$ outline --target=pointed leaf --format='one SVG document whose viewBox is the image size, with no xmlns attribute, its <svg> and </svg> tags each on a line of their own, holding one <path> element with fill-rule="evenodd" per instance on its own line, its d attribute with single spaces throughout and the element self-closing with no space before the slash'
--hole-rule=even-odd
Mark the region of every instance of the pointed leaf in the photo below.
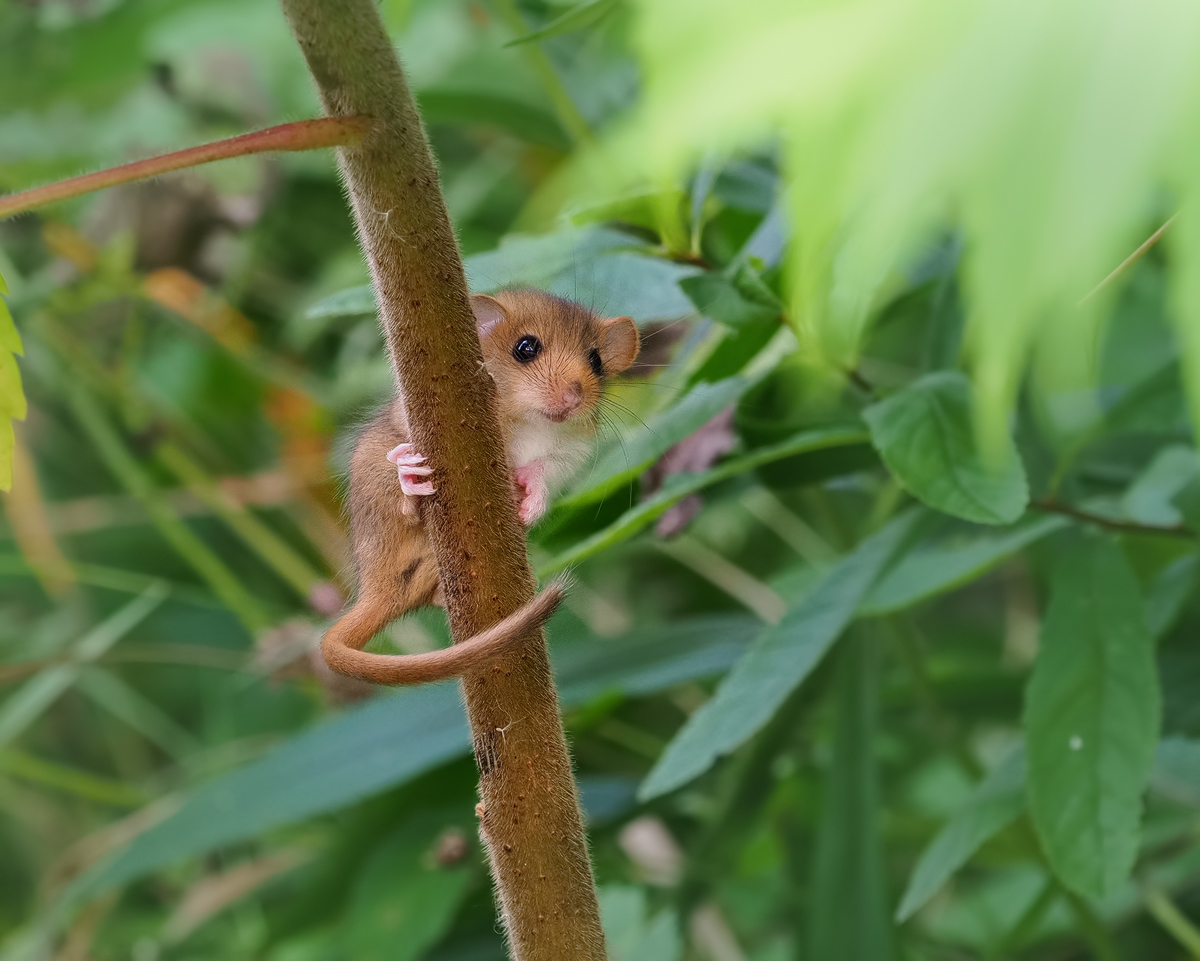
<svg viewBox="0 0 1200 961">
<path fill-rule="evenodd" d="M 701 473 L 674 475 L 650 498 L 634 506 L 605 528 L 586 538 L 538 568 L 538 577 L 548 577 L 630 538 L 651 525 L 675 504 L 690 495 L 720 482 L 797 454 L 861 443 L 865 435 L 855 428 L 832 427 L 803 431 L 780 443 L 756 449 L 739 457 L 731 457 L 715 467 Z"/>
<path fill-rule="evenodd" d="M 1108 538 L 1095 537 L 1065 556 L 1056 568 L 1039 653 L 1027 690 L 1025 711 L 1029 802 L 1035 825 L 1051 866 L 1066 885 L 1083 895 L 1099 897 L 1110 894 L 1127 878 L 1137 853 L 1142 794 L 1151 770 L 1160 722 L 1161 700 L 1152 647 L 1137 581 L 1121 550 Z"/>
<path fill-rule="evenodd" d="M 825 780 L 825 794 L 817 836 L 813 890 L 810 957 L 846 961 L 887 961 L 895 956 L 887 904 L 879 810 L 877 765 L 874 754 L 877 721 L 876 664 L 862 637 L 852 637 L 844 647 L 837 691 L 837 715 L 833 758 Z"/>
<path fill-rule="evenodd" d="M 1019 519 L 1028 502 L 1028 488 L 1023 466 L 1010 441 L 1003 465 L 994 469 L 986 465 L 976 445 L 970 405 L 970 385 L 964 376 L 955 372 L 937 372 L 923 378 L 864 412 L 875 446 L 900 484 L 916 497 L 937 510 L 981 524 L 1007 524 Z"/>
<path fill-rule="evenodd" d="M 857 549 L 833 566 L 813 589 L 775 625 L 764 631 L 721 684 L 713 698 L 691 716 L 647 777 L 638 795 L 645 800 L 672 791 L 708 770 L 719 757 L 736 749 L 768 722 L 794 689 L 805 679 L 852 620 L 862 600 L 908 538 L 922 513 L 916 509 L 905 513 L 859 545 Z"/>
<path fill-rule="evenodd" d="M 743 396 L 757 381 L 753 379 L 737 376 L 713 383 L 702 383 L 632 436 L 615 443 L 602 453 L 594 468 L 588 472 L 572 494 L 556 503 L 556 509 L 566 509 L 601 499 L 640 475 L 672 447 L 694 433 Z"/>
<path fill-rule="evenodd" d="M 877 583 L 862 606 L 861 613 L 875 615 L 899 611 L 936 595 L 956 589 L 982 576 L 1019 551 L 1049 534 L 1069 526 L 1069 521 L 1061 517 L 1044 517 L 999 534 L 984 534 L 966 542 L 917 548 L 907 553 Z"/>
<path fill-rule="evenodd" d="M 964 805 L 939 832 L 923 852 L 915 866 L 895 917 L 896 922 L 905 921 L 923 907 L 952 875 L 964 865 L 982 845 L 1014 820 L 1024 808 L 1025 755 L 1023 749 L 1015 751 L 995 768 L 976 789 Z"/>
<path fill-rule="evenodd" d="M 470 736 L 456 684 L 444 683 L 410 689 L 379 698 L 317 725 L 262 758 L 192 791 L 174 814 L 137 837 L 131 844 L 75 881 L 63 897 L 67 902 L 93 895 L 178 860 L 358 801 L 365 797 L 414 778 L 437 765 L 470 751 Z M 607 692 L 648 693 L 724 670 L 742 653 L 760 622 L 750 617 L 724 617 L 682 622 L 638 631 L 617 639 L 582 638 L 555 645 L 553 652 L 562 703 L 567 708 Z"/>
</svg>

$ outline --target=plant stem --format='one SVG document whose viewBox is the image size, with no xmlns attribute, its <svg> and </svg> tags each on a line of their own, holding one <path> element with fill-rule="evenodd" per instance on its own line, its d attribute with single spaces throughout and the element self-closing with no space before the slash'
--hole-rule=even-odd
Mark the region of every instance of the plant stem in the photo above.
<svg viewBox="0 0 1200 961">
<path fill-rule="evenodd" d="M 1193 539 L 1196 535 L 1194 531 L 1183 525 L 1166 526 L 1162 525 L 1150 525 L 1118 520 L 1089 512 L 1053 498 L 1044 498 L 1029 502 L 1032 508 L 1043 512 L 1060 514 L 1081 522 L 1095 525 L 1104 529 L 1120 533 L 1157 535 Z"/>
<path fill-rule="evenodd" d="M 1200 932 L 1180 910 L 1164 890 L 1156 886 L 1148 886 L 1143 893 L 1143 900 L 1149 912 L 1161 926 L 1171 934 L 1179 944 L 1185 948 L 1192 958 L 1200 959 Z"/>
<path fill-rule="evenodd" d="M 6 196 L 0 199 L 0 220 L 26 212 L 34 208 L 99 190 L 219 160 L 259 153 L 281 151 L 290 152 L 353 144 L 361 140 L 370 124 L 359 116 L 299 121 L 115 167 Z"/>
<path fill-rule="evenodd" d="M 1110 934 L 1092 908 L 1084 899 L 1060 884 L 1060 889 L 1067 899 L 1078 922 L 1081 934 L 1091 947 L 1093 953 L 1098 961 L 1121 961 L 1121 956 Z"/>
<path fill-rule="evenodd" d="M 374 125 L 360 145 L 339 151 L 339 160 L 374 283 L 380 315 L 415 446 L 426 455 L 437 494 L 426 503 L 422 521 L 436 558 L 454 638 L 468 638 L 512 614 L 533 597 L 534 581 L 507 476 L 506 456 L 496 416 L 494 384 L 486 374 L 459 252 L 420 115 L 373 0 L 282 0 L 282 6 L 330 115 L 371 117 Z M 480 823 L 513 958 L 518 961 L 603 961 L 605 948 L 588 849 L 543 633 L 531 629 L 524 644 L 486 669 L 465 675 L 463 685 L 480 773 Z"/>
<path fill-rule="evenodd" d="M 1162 237 L 1170 227 L 1178 215 L 1178 214 L 1172 216 L 1163 224 L 1148 238 L 1086 295 L 1078 302 L 1081 307 L 1108 286 L 1153 247 Z"/>
</svg>

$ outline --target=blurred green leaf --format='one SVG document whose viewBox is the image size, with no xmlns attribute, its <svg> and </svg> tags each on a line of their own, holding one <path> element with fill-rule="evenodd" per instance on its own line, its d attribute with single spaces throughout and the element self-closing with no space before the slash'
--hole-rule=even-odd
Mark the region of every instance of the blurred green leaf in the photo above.
<svg viewBox="0 0 1200 961">
<path fill-rule="evenodd" d="M 587 472 L 569 495 L 555 502 L 555 510 L 567 510 L 602 499 L 640 475 L 672 447 L 690 436 L 743 396 L 757 381 L 751 378 L 736 376 L 719 382 L 699 384 L 676 403 L 627 438 L 623 437 L 603 451 L 594 467 Z"/>
<path fill-rule="evenodd" d="M 66 896 L 98 893 L 163 865 L 343 805 L 420 774 L 468 749 L 471 740 L 455 685 L 437 683 L 374 700 L 362 708 L 345 713 L 297 737 L 256 762 L 193 791 L 174 815 L 137 837 L 128 847 L 77 880 Z"/>
<path fill-rule="evenodd" d="M 818 583 L 775 625 L 766 629 L 721 683 L 714 696 L 688 719 L 643 783 L 639 795 L 644 801 L 678 788 L 708 770 L 719 757 L 739 747 L 772 717 L 793 690 L 806 678 L 853 619 L 860 602 L 907 541 L 922 513 L 914 509 L 895 519 L 828 570 Z"/>
<path fill-rule="evenodd" d="M 1193 448 L 1174 445 L 1162 449 L 1128 489 L 1123 497 L 1122 506 L 1130 520 L 1147 525 L 1170 526 L 1182 523 L 1182 514 L 1173 502 L 1177 495 L 1200 476 L 1200 456 Z"/>
<path fill-rule="evenodd" d="M 1159 639 L 1173 626 L 1193 594 L 1196 586 L 1197 576 L 1200 571 L 1200 554 L 1190 553 L 1179 558 L 1160 571 L 1147 588 L 1145 598 L 1146 624 L 1152 638 Z"/>
<path fill-rule="evenodd" d="M 78 797 L 108 805 L 128 808 L 137 807 L 147 802 L 146 793 L 131 785 L 95 776 L 87 772 L 9 749 L 0 751 L 0 771 L 29 782 L 63 791 Z"/>
<path fill-rule="evenodd" d="M 444 683 L 411 689 L 377 699 L 306 731 L 261 759 L 193 791 L 175 814 L 141 834 L 127 847 L 76 880 L 64 895 L 66 901 L 89 897 L 165 865 L 347 804 L 414 778 L 437 765 L 469 751 L 470 737 L 456 684 Z M 751 618 L 709 618 L 635 632 L 620 639 L 577 641 L 554 648 L 561 700 L 567 707 L 608 691 L 644 694 L 723 670 L 743 651 L 758 622 Z"/>
<path fill-rule="evenodd" d="M 864 435 L 854 428 L 829 428 L 802 432 L 782 443 L 757 449 L 750 453 L 726 460 L 718 466 L 702 473 L 674 475 L 650 498 L 627 511 L 609 526 L 577 544 L 538 568 L 539 577 L 548 577 L 630 538 L 648 527 L 672 506 L 688 496 L 716 483 L 741 475 L 762 466 L 802 453 L 851 445 L 863 441 Z"/>
<path fill-rule="evenodd" d="M 832 761 L 825 777 L 821 817 L 817 827 L 811 922 L 811 958 L 842 958 L 846 961 L 887 961 L 895 956 L 887 899 L 880 821 L 878 776 L 875 749 L 878 718 L 874 654 L 861 637 L 852 637 L 843 645 L 836 694 L 835 730 Z"/>
<path fill-rule="evenodd" d="M 156 582 L 78 640 L 71 648 L 71 662 L 44 668 L 24 683 L 0 705 L 0 747 L 8 745 L 27 728 L 76 681 L 82 665 L 97 659 L 154 611 L 168 597 L 165 585 Z"/>
<path fill-rule="evenodd" d="M 974 791 L 963 807 L 951 818 L 922 853 L 910 876 L 908 884 L 895 916 L 897 923 L 904 922 L 923 907 L 950 877 L 964 865 L 984 843 L 1009 824 L 1025 809 L 1025 756 L 1023 750 L 1017 750 L 1000 763 Z"/>
<path fill-rule="evenodd" d="M 1027 690 L 1025 716 L 1030 810 L 1048 859 L 1062 882 L 1081 894 L 1098 897 L 1110 894 L 1127 878 L 1137 853 L 1142 793 L 1151 771 L 1162 703 L 1138 584 L 1122 552 L 1109 538 L 1094 537 L 1062 558 L 1055 571 L 1037 659 Z"/>
<path fill-rule="evenodd" d="M 643 889 L 626 885 L 608 884 L 598 890 L 602 920 L 612 961 L 677 961 L 682 955 L 683 948 L 678 931 L 678 921 L 673 911 L 663 910 L 651 917 L 647 917 L 647 899 Z"/>
<path fill-rule="evenodd" d="M 925 377 L 896 394 L 864 410 L 864 416 L 871 429 L 872 441 L 897 479 L 910 493 L 937 510 L 977 523 L 1006 525 L 1020 518 L 1028 501 L 1028 488 L 1020 458 L 1010 442 L 1002 468 L 992 470 L 984 462 L 975 443 L 970 407 L 970 385 L 963 375 L 952 372 L 936 372 Z"/>
<path fill-rule="evenodd" d="M 1010 531 L 999 534 L 984 533 L 969 539 L 918 547 L 906 553 L 876 584 L 860 608 L 861 614 L 874 615 L 899 611 L 944 592 L 956 589 L 982 576 L 1024 548 L 1069 525 L 1065 518 L 1050 516 L 1020 524 Z"/>
<path fill-rule="evenodd" d="M 698 268 L 677 264 L 655 255 L 635 237 L 602 227 L 589 227 L 540 236 L 509 235 L 497 249 L 467 257 L 464 263 L 472 292 L 487 293 L 514 286 L 533 286 L 579 302 L 606 316 L 629 315 L 639 322 L 676 319 L 693 313 L 692 305 L 677 285 L 680 280 L 699 274 Z M 313 319 L 374 314 L 376 310 L 373 290 L 368 285 L 337 292 L 310 306 L 305 316 Z"/>
<path fill-rule="evenodd" d="M 1149 784 L 1157 792 L 1170 799 L 1193 808 L 1200 808 L 1200 741 L 1178 735 L 1162 738 L 1155 750 L 1154 765 Z"/>
<path fill-rule="evenodd" d="M 0 490 L 11 490 L 13 479 L 14 434 L 12 420 L 26 417 L 27 408 L 19 370 L 14 355 L 23 354 L 22 342 L 5 299 L 0 295 Z M 8 286 L 0 274 L 0 294 L 8 294 Z"/>
<path fill-rule="evenodd" d="M 490 76 L 457 77 L 452 80 L 424 87 L 417 94 L 423 115 L 433 122 L 494 125 L 524 140 L 560 150 L 568 148 L 570 143 L 555 115 L 543 104 L 518 92 L 497 89 Z"/>
<path fill-rule="evenodd" d="M 509 42 L 504 45 L 510 47 L 526 43 L 547 39 L 590 27 L 605 17 L 617 7 L 621 0 L 586 0 L 550 21 L 546 26 Z"/>
<path fill-rule="evenodd" d="M 1078 344 L 1088 321 L 1077 305 L 1146 235 L 1147 210 L 1165 180 L 1183 210 L 1198 182 L 1191 117 L 1200 86 L 1200 15 L 1187 4 L 1118 0 L 1099 9 L 1076 2 L 1047 7 L 1036 0 L 987 0 L 966 6 L 931 0 L 797 5 L 778 0 L 755 0 L 750 9 L 707 0 L 681 16 L 678 0 L 639 0 L 636 33 L 646 88 L 633 122 L 593 174 L 617 180 L 670 177 L 712 152 L 759 144 L 766 130 L 782 130 L 791 215 L 797 238 L 788 255 L 794 318 L 814 357 L 853 368 L 877 298 L 891 273 L 911 260 L 932 229 L 961 225 L 970 254 L 963 289 L 980 424 L 993 453 L 999 453 L 1025 365 L 1034 343 Z M 1178 322 L 1192 351 L 1200 283 L 1186 271 L 1175 271 Z M 1200 214 L 1195 225 L 1178 220 L 1168 237 L 1187 264 L 1200 248 Z M 1052 362 L 1062 371 L 1079 372 L 1085 352 L 1059 350 Z"/>
<path fill-rule="evenodd" d="M 322 299 L 308 308 L 304 316 L 310 319 L 322 319 L 348 316 L 373 315 L 378 311 L 373 288 L 369 284 L 343 290 Z"/>
<path fill-rule="evenodd" d="M 93 665 L 80 671 L 76 682 L 79 690 L 100 707 L 121 720 L 176 760 L 181 760 L 194 754 L 200 748 L 200 742 L 153 702 L 110 671 Z"/>
<path fill-rule="evenodd" d="M 744 262 L 739 262 L 725 272 L 700 274 L 680 280 L 679 285 L 702 315 L 734 329 L 748 325 L 780 319 L 785 307 L 767 286 L 757 271 Z"/>
<path fill-rule="evenodd" d="M 342 927 L 342 942 L 356 961 L 416 961 L 446 933 L 469 887 L 472 875 L 470 861 L 454 866 L 438 865 L 434 849 L 440 832 L 446 828 L 446 818 L 432 815 L 410 819 L 380 843 L 358 875 Z"/>
</svg>

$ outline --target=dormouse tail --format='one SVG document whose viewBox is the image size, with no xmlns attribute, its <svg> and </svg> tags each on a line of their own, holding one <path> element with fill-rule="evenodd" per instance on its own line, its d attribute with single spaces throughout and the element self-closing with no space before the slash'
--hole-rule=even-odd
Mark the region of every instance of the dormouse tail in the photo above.
<svg viewBox="0 0 1200 961">
<path fill-rule="evenodd" d="M 361 598 L 354 607 L 329 629 L 322 641 L 321 650 L 326 663 L 335 672 L 384 685 L 410 685 L 456 677 L 477 669 L 519 643 L 531 629 L 539 627 L 552 615 L 564 596 L 563 584 L 554 581 L 520 609 L 486 630 L 462 642 L 440 650 L 414 655 L 383 655 L 364 652 L 360 649 L 391 619 L 391 609 L 386 605 L 373 602 L 371 598 Z"/>
</svg>

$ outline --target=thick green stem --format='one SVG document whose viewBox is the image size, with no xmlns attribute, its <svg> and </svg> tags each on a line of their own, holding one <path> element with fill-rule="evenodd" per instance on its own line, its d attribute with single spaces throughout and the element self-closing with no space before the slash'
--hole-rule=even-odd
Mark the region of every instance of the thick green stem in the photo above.
<svg viewBox="0 0 1200 961">
<path fill-rule="evenodd" d="M 414 443 L 426 456 L 437 493 L 426 506 L 422 521 L 436 555 L 454 637 L 465 639 L 500 621 L 533 597 L 534 583 L 507 476 L 506 455 L 496 419 L 494 385 L 485 372 L 460 256 L 421 119 L 373 0 L 281 0 L 329 115 L 369 117 L 373 125 L 361 145 L 341 150 L 339 158 L 373 280 L 382 321 Z M 519 961 L 600 961 L 606 954 L 585 835 L 542 631 L 533 629 L 515 652 L 463 680 L 481 778 L 480 830 L 491 865 L 513 957 Z"/>
<path fill-rule="evenodd" d="M 358 142 L 366 131 L 367 121 L 354 117 L 309 120 L 286 124 L 208 144 L 130 163 L 6 196 L 0 199 L 0 220 L 52 203 L 99 190 L 219 160 L 265 152 L 299 151 L 345 145 Z"/>
</svg>

